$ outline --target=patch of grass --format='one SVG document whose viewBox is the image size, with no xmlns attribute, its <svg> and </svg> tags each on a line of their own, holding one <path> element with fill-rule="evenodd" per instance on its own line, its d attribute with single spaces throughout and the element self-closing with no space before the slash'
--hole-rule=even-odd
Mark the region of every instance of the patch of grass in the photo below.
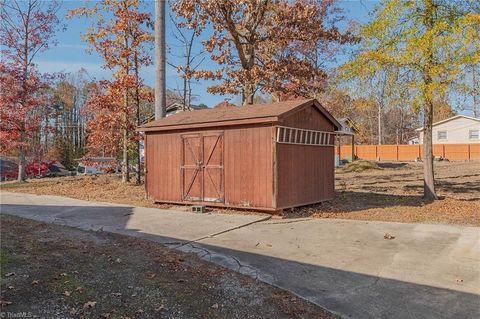
<svg viewBox="0 0 480 319">
<path fill-rule="evenodd" d="M 30 180 L 32 181 L 18 182 L 6 182 L 1 184 L 0 188 L 3 189 L 19 189 L 30 188 L 43 187 L 47 187 L 59 183 L 54 181 L 48 180 L 49 181 L 44 180 L 40 181 L 36 180 Z"/>
<path fill-rule="evenodd" d="M 11 262 L 13 258 L 12 257 L 10 254 L 3 250 L 0 250 L 0 265 L 4 265 Z"/>
<path fill-rule="evenodd" d="M 6 285 L 12 281 L 12 277 L 4 277 L 7 273 L 11 272 L 10 269 L 5 269 L 7 268 L 11 268 L 11 264 L 15 261 L 15 259 L 11 254 L 4 250 L 0 250 L 0 286 L 3 286 L 2 287 Z"/>
<path fill-rule="evenodd" d="M 371 161 L 363 160 L 358 160 L 347 164 L 343 167 L 341 169 L 342 172 L 361 172 L 367 170 L 376 169 L 374 170 L 379 170 L 381 169 L 378 165 L 377 163 Z"/>
<path fill-rule="evenodd" d="M 27 187 L 29 186 L 28 183 L 9 182 L 5 182 L 0 185 L 1 190 L 2 189 L 11 189 Z"/>
<path fill-rule="evenodd" d="M 25 247 L 30 254 L 35 257 L 42 256 L 50 251 L 49 243 L 36 241 L 34 240 L 29 240 L 25 241 Z"/>
<path fill-rule="evenodd" d="M 74 303 L 78 303 L 82 304 L 94 298 L 96 292 L 91 288 L 83 284 L 80 280 L 73 276 L 69 274 L 60 274 L 62 275 L 57 275 L 51 280 L 49 285 L 52 291 L 57 294 L 62 294 L 68 293 L 70 301 Z"/>
</svg>

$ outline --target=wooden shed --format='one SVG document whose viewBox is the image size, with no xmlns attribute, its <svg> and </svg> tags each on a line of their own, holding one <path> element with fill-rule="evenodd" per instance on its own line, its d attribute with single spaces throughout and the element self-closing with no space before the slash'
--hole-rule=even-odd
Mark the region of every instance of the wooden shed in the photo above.
<svg viewBox="0 0 480 319">
<path fill-rule="evenodd" d="M 138 130 L 145 132 L 146 191 L 148 197 L 157 202 L 191 204 L 243 208 L 274 211 L 320 202 L 334 198 L 334 149 L 335 131 L 340 128 L 340 124 L 332 116 L 317 100 L 311 99 L 240 107 L 228 107 L 193 111 L 180 113 L 140 126 Z"/>
</svg>

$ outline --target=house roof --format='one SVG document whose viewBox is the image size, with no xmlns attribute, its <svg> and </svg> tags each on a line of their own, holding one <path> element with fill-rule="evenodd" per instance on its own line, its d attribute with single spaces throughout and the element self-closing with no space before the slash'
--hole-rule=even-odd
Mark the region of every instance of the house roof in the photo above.
<svg viewBox="0 0 480 319">
<path fill-rule="evenodd" d="M 226 100 L 224 101 L 219 103 L 212 108 L 224 108 L 233 107 L 237 107 L 237 106 L 231 103 L 230 103 Z"/>
<path fill-rule="evenodd" d="M 339 133 L 342 133 L 346 135 L 351 135 L 353 131 L 353 133 L 358 133 L 359 131 L 358 127 L 356 126 L 355 122 L 348 117 L 343 118 L 337 119 L 340 124 L 342 125 L 341 130 L 343 130 Z M 352 132 L 343 132 L 344 126 L 348 126 L 351 130 Z"/>
<path fill-rule="evenodd" d="M 442 124 L 446 122 L 460 118 L 464 118 L 477 121 L 480 122 L 480 118 L 476 118 L 468 116 L 462 115 L 458 115 L 445 119 L 444 120 L 433 123 L 432 126 L 434 126 Z M 423 127 L 419 127 L 421 128 L 416 129 L 416 131 L 423 131 Z"/>
<path fill-rule="evenodd" d="M 181 112 L 182 106 L 183 105 L 181 102 L 173 101 L 169 100 L 171 101 L 167 101 L 166 112 L 166 116 L 169 116 L 176 111 L 180 110 Z M 195 105 L 191 104 L 187 109 L 186 111 L 196 110 L 203 109 L 207 109 L 209 108 L 205 105 Z M 147 118 L 142 121 L 142 125 L 154 120 L 155 116 L 155 112 L 152 112 Z"/>
<path fill-rule="evenodd" d="M 183 103 L 175 101 L 176 102 L 170 103 L 172 104 L 167 104 L 167 112 L 170 110 L 181 109 L 183 105 Z M 206 109 L 207 107 L 208 106 L 190 104 L 189 108 L 192 109 Z"/>
<path fill-rule="evenodd" d="M 297 100 L 274 103 L 260 104 L 248 106 L 207 109 L 178 113 L 165 118 L 147 123 L 138 127 L 137 131 L 154 131 L 216 126 L 221 125 L 232 125 L 258 123 L 273 123 L 295 110 L 307 105 L 311 105 L 315 107 L 334 125 L 336 129 L 342 127 L 329 112 L 315 99 L 310 99 L 306 100 Z"/>
</svg>

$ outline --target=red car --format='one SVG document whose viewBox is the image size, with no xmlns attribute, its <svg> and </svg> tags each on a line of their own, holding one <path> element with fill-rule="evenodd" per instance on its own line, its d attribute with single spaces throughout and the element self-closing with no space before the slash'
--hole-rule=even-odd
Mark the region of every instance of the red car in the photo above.
<svg viewBox="0 0 480 319">
<path fill-rule="evenodd" d="M 49 164 L 51 163 L 42 162 L 32 161 L 27 164 L 25 168 L 25 172 L 26 176 L 31 177 L 44 177 L 49 170 Z"/>
</svg>

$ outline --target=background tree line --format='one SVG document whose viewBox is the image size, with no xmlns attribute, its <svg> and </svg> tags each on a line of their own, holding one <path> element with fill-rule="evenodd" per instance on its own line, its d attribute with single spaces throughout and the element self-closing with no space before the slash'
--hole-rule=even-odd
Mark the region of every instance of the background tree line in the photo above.
<svg viewBox="0 0 480 319">
<path fill-rule="evenodd" d="M 183 79 L 183 88 L 178 88 L 179 98 L 186 107 L 192 102 L 192 81 L 215 80 L 208 89 L 209 93 L 239 97 L 241 105 L 300 98 L 319 98 L 336 117 L 351 117 L 358 125 L 361 131 L 356 141 L 363 143 L 405 143 L 414 136 L 414 128 L 425 126 L 425 181 L 427 198 L 435 198 L 431 152 L 431 123 L 464 108 L 478 116 L 479 88 L 480 7 L 477 1 L 424 0 L 420 1 L 386 0 L 379 2 L 367 23 L 359 24 L 347 19 L 335 0 L 201 0 L 197 1 L 177 0 L 170 3 L 176 43 L 168 43 L 171 52 L 179 55 L 183 61 L 174 65 Z M 2 48 L 0 78 L 2 82 L 1 101 L 2 153 L 19 156 L 19 181 L 24 179 L 23 169 L 26 156 L 58 159 L 71 168 L 74 159 L 84 155 L 92 156 L 107 155 L 122 159 L 122 180 L 127 182 L 134 166 L 136 182 L 140 182 L 139 155 L 139 137 L 134 128 L 152 114 L 154 91 L 143 84 L 142 70 L 152 64 L 152 47 L 154 39 L 154 19 L 142 0 L 104 0 L 93 2 L 69 12 L 68 18 L 86 17 L 92 24 L 83 37 L 91 51 L 101 57 L 112 77 L 102 80 L 89 79 L 85 72 L 60 76 L 40 73 L 35 64 L 36 55 L 55 43 L 54 34 L 64 27 L 58 17 L 59 2 L 2 0 L 0 37 Z M 209 57 L 217 67 L 204 68 L 202 62 Z M 194 50 L 193 43 L 199 39 L 202 34 L 202 50 Z"/>
</svg>

